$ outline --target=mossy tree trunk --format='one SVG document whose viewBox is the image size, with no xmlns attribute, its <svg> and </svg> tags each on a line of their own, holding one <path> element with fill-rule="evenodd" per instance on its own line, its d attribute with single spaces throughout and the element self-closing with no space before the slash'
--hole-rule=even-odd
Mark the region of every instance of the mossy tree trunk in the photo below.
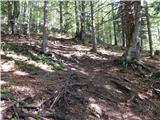
<svg viewBox="0 0 160 120">
<path fill-rule="evenodd" d="M 125 63 L 129 63 L 135 61 L 135 60 L 139 60 L 140 52 L 140 41 L 139 36 L 141 24 L 140 22 L 141 14 L 140 10 L 141 10 L 140 2 L 139 1 L 135 1 L 134 4 L 133 3 L 135 9 L 134 10 L 135 12 L 134 19 L 131 20 L 134 21 L 132 33 L 133 34 L 129 37 L 127 38 L 131 40 L 127 40 L 129 41 L 128 48 L 124 54 L 123 53 L 123 57 L 122 57 Z M 128 29 L 130 29 L 129 26 Z"/>
<path fill-rule="evenodd" d="M 11 29 L 11 25 L 12 21 L 11 23 L 12 17 L 12 1 L 8 1 L 8 33 L 11 34 L 12 33 Z"/>
</svg>

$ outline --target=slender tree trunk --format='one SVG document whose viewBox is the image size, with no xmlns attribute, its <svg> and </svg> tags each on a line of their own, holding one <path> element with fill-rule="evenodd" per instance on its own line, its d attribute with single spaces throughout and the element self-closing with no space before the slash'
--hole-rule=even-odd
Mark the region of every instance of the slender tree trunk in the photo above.
<svg viewBox="0 0 160 120">
<path fill-rule="evenodd" d="M 157 29 L 158 33 L 159 40 L 160 42 L 160 27 L 159 26 L 157 27 L 158 31 Z"/>
<path fill-rule="evenodd" d="M 93 52 L 97 52 L 97 43 L 96 34 L 95 21 L 94 14 L 93 1 L 92 0 L 90 1 L 91 13 L 91 19 L 92 23 L 91 21 L 92 29 L 92 37 L 93 45 L 93 49 L 92 47 Z"/>
<path fill-rule="evenodd" d="M 146 15 L 147 24 L 148 34 L 149 41 L 150 53 L 150 57 L 153 57 L 153 46 L 152 39 L 151 28 L 150 17 L 148 11 L 148 3 L 145 7 Z"/>
<path fill-rule="evenodd" d="M 69 21 L 68 23 L 69 19 L 69 1 L 67 1 L 69 0 L 65 1 L 65 7 L 66 9 L 64 19 L 64 28 L 65 32 L 67 32 L 69 28 L 68 29 L 69 25 Z"/>
<path fill-rule="evenodd" d="M 108 44 L 112 44 L 112 33 L 111 26 L 111 22 L 108 23 L 110 23 L 109 26 L 109 37 Z"/>
<path fill-rule="evenodd" d="M 78 13 L 79 6 L 78 8 L 79 4 L 78 5 L 79 1 L 75 1 L 75 13 L 76 27 L 76 37 L 79 38 L 79 17 L 78 15 L 79 11 Z"/>
<path fill-rule="evenodd" d="M 31 1 L 27 1 L 27 7 L 26 11 L 27 25 L 27 34 L 30 38 L 30 33 L 31 19 Z"/>
<path fill-rule="evenodd" d="M 26 1 L 24 1 L 24 5 L 23 18 L 23 22 L 25 22 L 26 18 L 26 9 L 27 5 Z"/>
<path fill-rule="evenodd" d="M 42 51 L 44 51 L 45 53 L 48 43 L 48 1 L 44 1 L 44 25 L 43 38 L 42 47 Z"/>
<path fill-rule="evenodd" d="M 124 20 L 123 7 L 123 5 L 122 5 L 120 6 L 121 16 L 121 24 L 122 38 L 122 47 L 126 47 L 126 43 L 125 34 L 124 25 L 125 27 Z M 121 3 L 123 4 L 123 2 Z"/>
<path fill-rule="evenodd" d="M 116 31 L 116 27 L 114 14 L 113 2 L 112 4 L 112 12 L 113 20 L 113 24 L 114 36 L 114 45 L 115 45 L 119 44 L 117 42 Z"/>
<path fill-rule="evenodd" d="M 80 39 L 82 42 L 83 43 L 84 43 L 85 33 L 85 1 L 81 1 L 82 5 L 81 18 L 81 28 L 80 35 Z"/>
<path fill-rule="evenodd" d="M 98 30 L 97 35 L 97 42 L 100 42 L 100 25 L 99 22 L 100 24 L 99 19 L 100 11 L 99 6 L 100 8 L 100 2 L 98 2 L 98 7 L 97 20 L 97 32 Z"/>
<path fill-rule="evenodd" d="M 124 24 L 123 16 L 121 16 L 121 21 L 122 33 L 122 46 L 125 47 L 126 43 L 125 37 Z"/>
<path fill-rule="evenodd" d="M 62 8 L 63 1 L 60 1 L 59 5 L 60 9 L 60 33 L 62 36 L 63 26 L 63 21 Z"/>
<path fill-rule="evenodd" d="M 8 1 L 8 33 L 11 34 L 12 33 L 11 29 L 12 31 L 12 25 L 11 27 L 12 23 L 12 1 Z"/>
</svg>

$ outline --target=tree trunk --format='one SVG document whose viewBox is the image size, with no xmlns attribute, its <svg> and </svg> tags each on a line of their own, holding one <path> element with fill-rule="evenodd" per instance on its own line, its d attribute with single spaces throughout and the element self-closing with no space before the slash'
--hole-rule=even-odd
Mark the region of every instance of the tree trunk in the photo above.
<svg viewBox="0 0 160 120">
<path fill-rule="evenodd" d="M 121 21 L 122 33 L 122 46 L 125 47 L 126 45 L 125 33 L 124 28 L 124 23 L 123 16 L 121 16 Z"/>
<path fill-rule="evenodd" d="M 95 24 L 94 11 L 93 5 L 93 1 L 92 0 L 90 1 L 91 13 L 91 18 L 92 32 L 92 36 L 93 46 L 92 50 L 93 52 L 97 52 L 97 43 L 96 34 L 95 29 L 96 31 Z"/>
<path fill-rule="evenodd" d="M 23 22 L 25 22 L 26 18 L 26 9 L 27 5 L 26 1 L 24 1 L 24 5 L 23 18 Z"/>
<path fill-rule="evenodd" d="M 27 23 L 27 34 L 30 38 L 30 34 L 31 20 L 31 5 L 32 7 L 31 1 L 27 1 L 27 7 L 26 11 Z"/>
<path fill-rule="evenodd" d="M 123 9 L 124 15 L 124 24 L 125 30 L 126 44 L 126 45 L 128 49 L 130 45 L 132 40 L 132 35 L 134 27 L 134 17 L 132 13 L 131 15 L 132 11 L 132 7 L 130 6 L 132 6 L 132 2 L 130 1 L 124 1 L 124 11 Z"/>
<path fill-rule="evenodd" d="M 97 19 L 97 32 L 98 30 L 97 35 L 97 42 L 100 42 L 100 24 L 99 19 L 100 11 L 99 7 L 100 9 L 100 2 L 98 2 L 98 6 Z"/>
<path fill-rule="evenodd" d="M 76 27 L 76 37 L 79 38 L 79 19 L 78 15 L 79 11 L 78 13 L 79 6 L 78 8 L 79 4 L 78 6 L 79 1 L 75 1 L 75 13 Z"/>
<path fill-rule="evenodd" d="M 65 10 L 66 8 L 64 19 L 64 28 L 65 32 L 67 32 L 69 28 L 69 1 L 65 1 Z"/>
<path fill-rule="evenodd" d="M 81 1 L 82 5 L 81 18 L 81 25 L 80 38 L 81 42 L 84 43 L 85 33 L 85 1 Z"/>
<path fill-rule="evenodd" d="M 140 41 L 139 37 L 140 31 L 140 24 L 141 26 L 140 21 L 141 16 L 140 9 L 141 11 L 140 6 L 140 2 L 136 1 L 134 4 L 135 8 L 136 8 L 135 12 L 134 21 L 135 19 L 134 24 L 134 28 L 132 32 L 133 32 L 130 43 L 128 49 L 124 55 L 123 56 L 125 57 L 125 61 L 128 63 L 129 62 L 131 62 L 135 60 L 138 60 L 140 55 Z M 129 27 L 128 29 L 130 29 Z"/>
<path fill-rule="evenodd" d="M 60 9 L 60 34 L 62 34 L 63 28 L 63 20 L 62 9 L 62 5 L 63 1 L 60 1 L 59 5 Z"/>
<path fill-rule="evenodd" d="M 112 4 L 112 12 L 113 20 L 113 24 L 114 36 L 114 43 L 115 41 L 114 45 L 115 45 L 119 44 L 117 42 L 116 31 L 116 27 L 114 14 L 113 2 Z"/>
<path fill-rule="evenodd" d="M 150 17 L 148 11 L 148 5 L 147 3 L 145 7 L 146 15 L 147 25 L 148 33 L 149 43 L 150 53 L 150 57 L 153 57 L 153 46 L 152 39 L 151 28 Z"/>
<path fill-rule="evenodd" d="M 44 25 L 43 38 L 42 47 L 42 51 L 45 52 L 48 44 L 48 1 L 44 1 Z"/>
<path fill-rule="evenodd" d="M 122 12 L 121 17 L 121 23 L 122 37 L 122 46 L 125 47 L 126 47 L 126 41 L 125 36 L 125 32 L 124 25 L 125 27 L 124 20 L 124 16 L 122 10 L 123 12 L 123 5 L 121 5 L 120 8 L 121 14 Z"/>
<path fill-rule="evenodd" d="M 160 42 L 160 27 L 159 26 L 157 27 L 158 31 L 157 29 L 158 33 L 159 40 Z"/>
<path fill-rule="evenodd" d="M 11 24 L 12 26 L 12 1 L 8 1 L 8 33 L 11 34 L 12 33 L 11 29 L 12 31 L 11 27 L 12 28 Z"/>
<path fill-rule="evenodd" d="M 13 1 L 14 8 L 12 17 L 11 18 L 11 24 L 12 34 L 16 34 L 17 32 L 17 22 L 20 12 L 20 2 L 18 1 Z"/>
</svg>

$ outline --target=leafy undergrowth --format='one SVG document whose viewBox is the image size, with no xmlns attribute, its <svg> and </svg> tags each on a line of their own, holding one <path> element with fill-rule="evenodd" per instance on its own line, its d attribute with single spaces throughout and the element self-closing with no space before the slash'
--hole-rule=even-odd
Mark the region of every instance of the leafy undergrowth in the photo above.
<svg viewBox="0 0 160 120">
<path fill-rule="evenodd" d="M 33 46 L 31 46 L 27 44 L 23 43 L 19 43 L 7 42 L 3 41 L 5 42 L 2 42 L 2 47 L 1 58 L 5 60 L 10 60 L 14 62 L 14 63 L 20 70 L 28 72 L 37 72 L 41 69 L 47 70 L 50 71 L 57 69 L 62 69 L 64 68 L 64 64 L 61 62 L 57 60 L 55 60 L 53 61 L 51 57 L 47 55 L 43 54 L 40 53 L 34 50 Z"/>
<path fill-rule="evenodd" d="M 60 62 L 53 60 L 51 60 L 49 56 L 39 54 L 38 52 L 34 51 L 33 47 L 26 44 L 13 43 L 13 38 L 11 43 L 3 42 L 2 61 L 2 70 L 7 70 L 2 73 L 2 79 L 1 83 L 2 87 L 1 91 L 3 98 L 1 105 L 4 112 L 3 116 L 7 119 L 17 119 L 18 117 L 22 118 L 35 119 L 58 120 L 62 119 L 67 120 L 159 120 L 160 106 L 160 94 L 159 90 L 160 86 L 159 78 L 144 78 L 139 72 L 124 67 L 117 66 L 113 61 L 122 54 L 111 48 L 98 48 L 98 53 L 94 53 L 90 52 L 91 46 L 78 45 L 67 41 L 64 42 L 60 41 L 49 41 L 49 45 L 50 51 L 56 55 L 59 60 L 63 61 L 64 65 Z M 159 62 L 155 60 L 149 63 L 159 68 Z M 60 69 L 56 67 L 55 63 L 63 68 L 65 64 L 65 69 Z M 7 45 L 3 44 L 7 43 Z"/>
</svg>

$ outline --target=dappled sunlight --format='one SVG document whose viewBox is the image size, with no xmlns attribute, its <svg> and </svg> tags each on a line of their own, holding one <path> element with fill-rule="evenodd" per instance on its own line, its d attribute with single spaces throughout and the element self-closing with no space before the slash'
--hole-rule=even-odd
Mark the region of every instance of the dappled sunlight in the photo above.
<svg viewBox="0 0 160 120">
<path fill-rule="evenodd" d="M 10 83 L 2 80 L 0 80 L 0 86 L 5 85 Z"/>
<path fill-rule="evenodd" d="M 8 61 L 2 64 L 1 65 L 1 72 L 7 72 L 15 70 L 15 62 L 13 61 Z"/>
<path fill-rule="evenodd" d="M 20 93 L 25 95 L 29 95 L 33 96 L 35 94 L 35 90 L 33 88 L 26 86 L 22 86 L 14 85 L 13 87 L 13 84 L 10 88 L 11 91 L 15 93 Z"/>
<path fill-rule="evenodd" d="M 108 89 L 106 90 L 115 91 L 117 93 L 123 94 L 124 93 L 120 90 L 116 88 L 111 85 L 107 84 L 108 85 L 104 85 L 104 88 Z"/>
<path fill-rule="evenodd" d="M 12 73 L 15 75 L 24 76 L 28 76 L 29 74 L 29 73 L 21 71 L 19 71 L 17 70 Z"/>
<path fill-rule="evenodd" d="M 114 56 L 121 56 L 122 54 L 123 53 L 116 52 L 110 51 L 112 50 L 108 50 L 101 48 L 100 48 L 97 50 L 103 54 Z"/>
<path fill-rule="evenodd" d="M 104 89 L 105 88 L 109 90 L 112 90 L 114 88 L 110 85 L 104 85 Z"/>
</svg>

